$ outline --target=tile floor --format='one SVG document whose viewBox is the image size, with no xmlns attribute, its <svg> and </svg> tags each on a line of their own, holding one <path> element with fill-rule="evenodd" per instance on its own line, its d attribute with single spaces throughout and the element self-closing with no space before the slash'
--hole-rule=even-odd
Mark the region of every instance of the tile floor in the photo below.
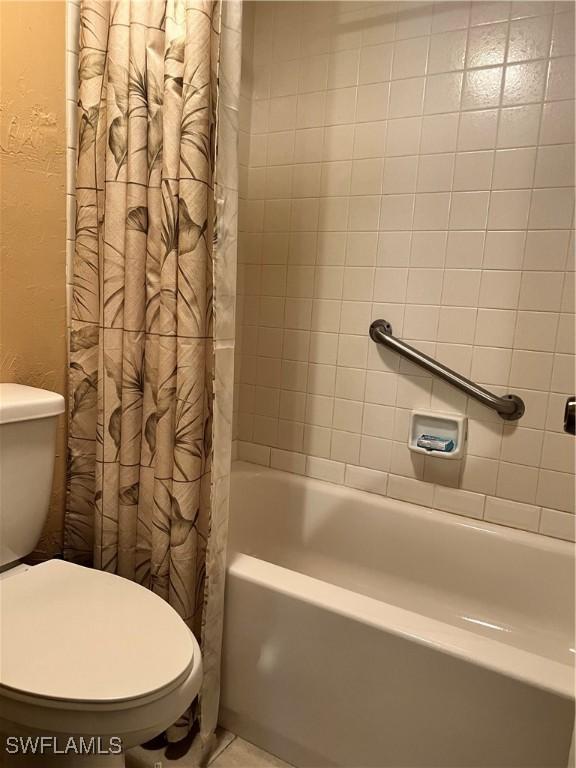
<svg viewBox="0 0 576 768">
<path fill-rule="evenodd" d="M 261 749 L 225 730 L 218 728 L 216 745 L 209 762 L 210 768 L 291 768 L 288 764 Z M 146 749 L 141 747 L 129 751 L 126 758 L 126 768 L 183 768 L 199 768 L 199 751 L 195 743 L 185 754 L 171 754 L 164 748 L 156 749 Z"/>
</svg>

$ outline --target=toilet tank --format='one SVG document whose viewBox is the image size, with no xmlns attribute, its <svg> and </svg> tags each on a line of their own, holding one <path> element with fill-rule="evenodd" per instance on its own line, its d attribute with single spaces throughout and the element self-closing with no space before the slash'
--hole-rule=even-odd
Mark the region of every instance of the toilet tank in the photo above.
<svg viewBox="0 0 576 768">
<path fill-rule="evenodd" d="M 49 507 L 53 476 L 57 420 L 64 410 L 64 398 L 57 393 L 17 384 L 0 383 L 0 568 L 29 554 L 33 551 L 40 538 Z"/>
</svg>

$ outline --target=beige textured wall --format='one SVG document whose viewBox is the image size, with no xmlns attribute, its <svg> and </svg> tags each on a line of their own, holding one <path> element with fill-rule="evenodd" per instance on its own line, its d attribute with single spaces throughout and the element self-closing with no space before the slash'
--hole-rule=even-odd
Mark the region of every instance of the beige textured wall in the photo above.
<svg viewBox="0 0 576 768">
<path fill-rule="evenodd" d="M 65 176 L 65 2 L 0 1 L 0 349 L 0 380 L 27 384 L 65 393 L 66 375 Z M 49 519 L 38 551 L 44 555 L 60 552 L 65 479 L 65 442 L 64 419 L 60 420 L 53 496 Z"/>
</svg>

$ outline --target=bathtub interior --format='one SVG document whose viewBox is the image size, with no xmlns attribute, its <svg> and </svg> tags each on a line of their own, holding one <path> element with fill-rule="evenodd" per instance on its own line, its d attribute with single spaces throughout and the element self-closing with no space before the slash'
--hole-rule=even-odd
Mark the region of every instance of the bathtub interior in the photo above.
<svg viewBox="0 0 576 768">
<path fill-rule="evenodd" d="M 574 664 L 574 551 L 569 544 L 488 524 L 287 473 L 237 462 L 233 472 L 229 556 L 239 552 L 338 586 L 565 665 Z"/>
</svg>

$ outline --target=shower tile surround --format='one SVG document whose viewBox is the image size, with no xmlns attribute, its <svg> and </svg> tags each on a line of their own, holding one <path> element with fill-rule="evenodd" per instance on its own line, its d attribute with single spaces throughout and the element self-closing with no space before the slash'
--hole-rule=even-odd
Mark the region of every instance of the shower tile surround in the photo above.
<svg viewBox="0 0 576 768">
<path fill-rule="evenodd" d="M 241 144 L 235 432 L 238 458 L 481 519 L 567 539 L 574 539 L 574 439 L 562 432 L 564 400 L 574 391 L 574 6 L 572 2 L 245 2 Z M 367 330 L 373 318 L 388 319 L 398 336 L 497 393 L 517 392 L 526 402 L 526 415 L 513 424 L 369 340 Z M 409 413 L 414 407 L 467 413 L 469 421 L 467 456 L 463 461 L 445 461 L 407 451 Z"/>
</svg>

